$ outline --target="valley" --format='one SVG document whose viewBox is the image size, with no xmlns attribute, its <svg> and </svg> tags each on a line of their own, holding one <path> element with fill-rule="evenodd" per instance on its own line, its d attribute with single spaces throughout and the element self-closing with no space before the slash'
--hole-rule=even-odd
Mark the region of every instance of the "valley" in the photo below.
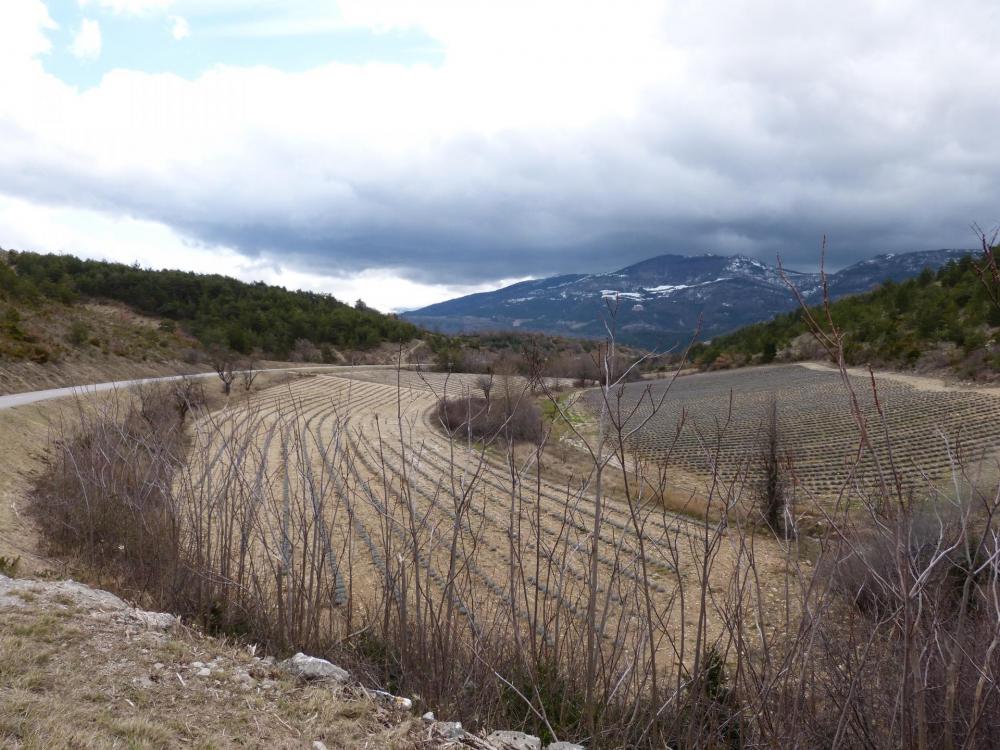
<svg viewBox="0 0 1000 750">
<path fill-rule="evenodd" d="M 365 690 L 386 690 L 467 724 L 473 744 L 496 726 L 522 726 L 546 738 L 570 737 L 598 747 L 673 746 L 692 732 L 708 732 L 692 745 L 712 744 L 746 704 L 787 738 L 802 738 L 785 702 L 816 687 L 841 696 L 863 679 L 866 703 L 885 701 L 872 673 L 901 679 L 898 637 L 883 630 L 881 608 L 891 606 L 891 619 L 918 603 L 928 633 L 961 639 L 980 671 L 989 669 L 993 650 L 971 647 L 989 634 L 988 618 L 968 631 L 949 631 L 949 581 L 975 569 L 977 605 L 995 584 L 994 520 L 1000 508 L 991 490 L 998 478 L 1000 395 L 992 388 L 814 361 L 731 364 L 724 353 L 698 346 L 702 366 L 618 344 L 509 333 L 455 337 L 426 332 L 422 338 L 377 344 L 349 354 L 355 365 L 266 360 L 192 339 L 205 373 L 0 396 L 0 430 L 10 446 L 0 523 L 0 565 L 5 571 L 44 577 L 70 574 L 107 585 L 136 602 L 278 658 L 300 651 L 346 663 Z M 973 267 L 966 260 L 937 272 L 962 284 L 935 283 L 929 270 L 910 283 L 942 297 L 967 288 Z M 840 721 L 832 702 L 816 702 L 807 712 L 823 737 Z M 844 672 L 838 667 L 855 643 L 871 643 L 875 655 Z M 902 588 L 890 567 L 900 556 L 925 583 Z M 968 680 L 959 685 L 971 707 L 993 708 Z M 129 323 L 183 338 L 185 330 L 138 318 Z M 52 327 L 70 373 L 76 344 Z M 340 303 L 292 296 L 295 302 L 338 312 Z M 941 652 L 923 651 L 926 669 L 941 669 Z M 669 295 L 687 286 L 649 284 L 646 292 Z M 50 309 L 71 316 L 95 301 Z M 735 340 L 779 324 L 780 320 L 740 331 Z M 354 335 L 319 329 L 316 340 Z M 142 360 L 143 334 L 127 361 Z M 852 331 L 822 339 L 842 346 Z M 932 689 L 929 700 L 940 706 L 948 696 Z M 851 725 L 852 737 L 866 732 L 864 721 Z M 300 340 L 296 352 L 319 349 Z"/>
</svg>

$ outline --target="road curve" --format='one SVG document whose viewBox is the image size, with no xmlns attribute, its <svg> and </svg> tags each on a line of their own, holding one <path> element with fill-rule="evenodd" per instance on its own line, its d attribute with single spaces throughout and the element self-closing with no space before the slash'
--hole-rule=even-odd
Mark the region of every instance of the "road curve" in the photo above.
<svg viewBox="0 0 1000 750">
<path fill-rule="evenodd" d="M 0 396 L 0 410 L 22 406 L 36 402 L 81 395 L 91 395 L 99 392 L 129 387 L 141 384 L 175 381 L 185 377 L 194 378 L 217 377 L 214 371 L 200 373 L 125 380 L 24 392 Z M 280 368 L 271 368 L 258 370 L 263 373 L 276 372 L 353 370 L 360 369 L 395 369 L 396 365 L 316 365 L 311 366 Z"/>
</svg>

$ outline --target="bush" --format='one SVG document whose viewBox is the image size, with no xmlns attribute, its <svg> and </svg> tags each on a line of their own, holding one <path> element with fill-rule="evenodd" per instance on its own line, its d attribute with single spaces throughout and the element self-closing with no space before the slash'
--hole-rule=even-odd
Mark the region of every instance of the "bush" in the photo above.
<svg viewBox="0 0 1000 750">
<path fill-rule="evenodd" d="M 169 488 L 182 454 L 182 434 L 173 396 L 163 388 L 146 388 L 128 402 L 93 414 L 81 414 L 82 424 L 74 437 L 61 441 L 47 471 L 37 479 L 32 496 L 32 509 L 52 553 L 78 558 L 97 570 L 119 576 L 133 585 L 156 587 L 175 565 L 180 532 L 173 518 Z"/>
<path fill-rule="evenodd" d="M 995 502 L 981 503 L 979 513 L 968 504 L 929 494 L 893 508 L 873 526 L 839 526 L 840 542 L 831 545 L 819 563 L 814 582 L 830 581 L 835 609 L 826 618 L 816 618 L 816 629 L 825 644 L 810 667 L 823 677 L 830 703 L 849 706 L 856 716 L 847 723 L 860 735 L 870 727 L 876 728 L 870 747 L 916 746 L 915 737 L 923 735 L 923 747 L 992 747 L 1000 727 L 1000 702 L 995 691 L 983 690 L 988 675 L 996 674 L 998 636 Z M 878 722 L 881 716 L 892 716 L 902 723 L 891 727 Z M 828 727 L 835 726 L 834 711 L 830 711 Z"/>
<path fill-rule="evenodd" d="M 491 399 L 473 396 L 451 399 L 441 399 L 437 409 L 437 417 L 448 433 L 459 438 L 468 436 L 476 440 L 490 441 L 499 439 L 539 443 L 544 435 L 541 411 L 535 402 L 526 395 L 520 397 Z"/>
<path fill-rule="evenodd" d="M 74 346 L 81 346 L 89 341 L 90 333 L 90 329 L 86 322 L 79 320 L 75 320 L 71 325 L 66 339 Z"/>
<path fill-rule="evenodd" d="M 896 519 L 892 527 L 861 533 L 851 540 L 852 551 L 831 568 L 831 581 L 865 615 L 875 619 L 892 615 L 898 611 L 901 594 L 897 588 L 900 578 L 900 564 L 908 571 L 926 571 L 922 585 L 922 594 L 930 605 L 946 612 L 959 604 L 966 581 L 972 576 L 970 594 L 976 598 L 981 587 L 972 572 L 982 566 L 991 551 L 991 545 L 982 540 L 983 525 L 965 518 L 962 509 L 951 505 L 941 507 L 923 504 L 910 514 Z"/>
</svg>

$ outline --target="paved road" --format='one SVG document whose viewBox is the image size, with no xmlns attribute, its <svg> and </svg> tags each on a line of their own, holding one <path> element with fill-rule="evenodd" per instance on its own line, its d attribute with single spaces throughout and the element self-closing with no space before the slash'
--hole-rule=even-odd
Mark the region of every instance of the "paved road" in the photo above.
<svg viewBox="0 0 1000 750">
<path fill-rule="evenodd" d="M 19 393 L 0 396 L 0 410 L 21 406 L 41 401 L 80 395 L 89 395 L 104 391 L 129 387 L 140 384 L 172 381 L 187 377 L 196 378 L 217 377 L 215 371 L 191 374 L 117 381 Z M 394 369 L 396 365 L 359 365 L 355 366 L 335 365 L 311 366 L 284 368 L 273 368 L 260 370 L 260 372 L 316 371 L 328 371 L 362 369 Z"/>
</svg>

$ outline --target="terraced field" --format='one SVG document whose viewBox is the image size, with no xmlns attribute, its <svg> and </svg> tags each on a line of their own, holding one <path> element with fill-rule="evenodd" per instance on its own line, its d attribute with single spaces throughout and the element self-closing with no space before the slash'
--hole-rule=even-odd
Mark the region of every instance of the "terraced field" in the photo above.
<svg viewBox="0 0 1000 750">
<path fill-rule="evenodd" d="M 605 496 L 597 519 L 592 478 L 583 475 L 573 487 L 552 484 L 534 462 L 513 466 L 498 454 L 447 436 L 432 423 L 435 403 L 446 390 L 453 396 L 472 386 L 473 377 L 371 370 L 343 376 L 323 375 L 270 389 L 248 403 L 199 421 L 192 454 L 204 457 L 190 470 L 191 497 L 207 505 L 193 514 L 196 535 L 210 533 L 199 525 L 240 517 L 238 528 L 215 528 L 215 537 L 231 540 L 219 549 L 217 566 L 225 580 L 274 581 L 265 597 L 279 603 L 289 598 L 290 571 L 309 568 L 308 585 L 318 587 L 327 606 L 313 619 L 348 632 L 389 607 L 391 611 L 454 613 L 470 637 L 497 630 L 550 643 L 586 632 L 589 572 L 595 530 L 598 538 L 599 603 L 596 627 L 608 660 L 653 651 L 675 660 L 695 645 L 675 642 L 678 631 L 696 624 L 677 597 L 679 584 L 696 580 L 707 546 L 720 562 L 713 569 L 713 587 L 729 585 L 739 552 L 719 543 L 725 534 L 639 497 L 631 505 L 622 497 Z M 219 497 L 242 496 L 237 512 L 213 506 Z M 231 568 L 246 564 L 259 566 L 252 576 Z M 761 565 L 770 564 L 762 550 Z"/>
<path fill-rule="evenodd" d="M 920 389 L 895 379 L 877 378 L 877 401 L 869 377 L 850 376 L 874 450 L 859 450 L 861 437 L 852 414 L 849 394 L 837 373 L 791 364 L 685 376 L 673 382 L 636 383 L 626 386 L 620 403 L 624 414 L 635 412 L 628 424 L 633 427 L 648 419 L 632 438 L 641 451 L 705 479 L 715 472 L 728 482 L 755 472 L 772 401 L 777 405 L 780 451 L 788 457 L 795 485 L 801 490 L 821 497 L 839 494 L 845 487 L 871 486 L 880 470 L 892 482 L 893 468 L 905 487 L 940 480 L 950 473 L 952 458 L 971 465 L 995 453 L 1000 445 L 1000 397 L 983 392 L 959 389 L 943 390 Z M 599 391 L 587 392 L 583 401 L 595 411 L 603 400 Z M 653 406 L 662 400 L 662 406 L 653 414 Z"/>
</svg>

